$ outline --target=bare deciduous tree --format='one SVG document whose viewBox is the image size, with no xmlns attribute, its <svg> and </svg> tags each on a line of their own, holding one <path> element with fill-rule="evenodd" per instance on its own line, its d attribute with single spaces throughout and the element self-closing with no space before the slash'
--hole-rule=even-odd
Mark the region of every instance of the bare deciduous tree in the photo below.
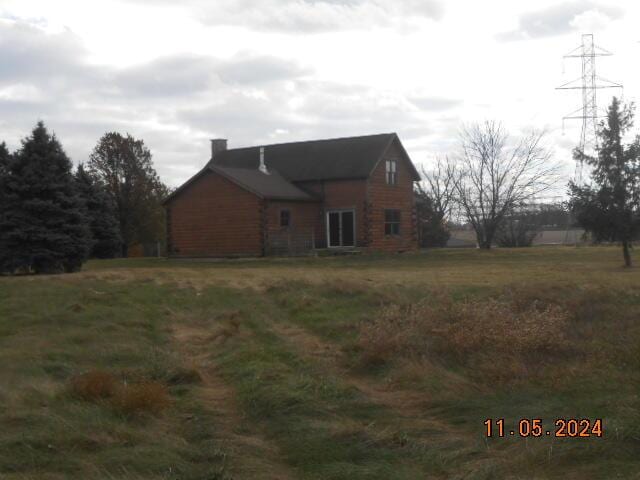
<svg viewBox="0 0 640 480">
<path fill-rule="evenodd" d="M 474 229 L 479 247 L 490 249 L 496 232 L 507 213 L 531 200 L 536 196 L 552 188 L 558 179 L 559 165 L 551 161 L 551 153 L 543 144 L 544 133 L 534 131 L 517 141 L 513 146 L 509 146 L 509 136 L 500 123 L 492 121 L 487 121 L 463 129 L 461 136 L 461 151 L 457 173 L 454 177 L 454 185 L 457 198 L 457 203 L 463 214 Z"/>
<path fill-rule="evenodd" d="M 422 165 L 421 172 L 423 181 L 417 184 L 418 192 L 431 198 L 433 205 L 434 211 L 439 214 L 443 218 L 449 216 L 454 205 L 455 198 L 455 177 L 456 173 L 455 164 L 447 157 L 437 157 L 435 168 L 428 171 Z"/>
<path fill-rule="evenodd" d="M 416 208 L 420 247 L 440 247 L 445 246 L 450 236 L 446 223 L 453 207 L 455 190 L 454 183 L 455 167 L 448 157 L 443 158 L 438 157 L 435 167 L 431 170 L 427 170 L 422 165 L 421 170 L 422 182 L 418 183 L 416 189 Z"/>
</svg>

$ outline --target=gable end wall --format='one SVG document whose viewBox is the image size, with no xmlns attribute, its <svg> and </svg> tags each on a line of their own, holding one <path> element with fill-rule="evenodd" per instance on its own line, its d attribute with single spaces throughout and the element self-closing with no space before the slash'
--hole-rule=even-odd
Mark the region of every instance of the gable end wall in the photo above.
<svg viewBox="0 0 640 480">
<path fill-rule="evenodd" d="M 368 206 L 367 210 L 368 218 L 369 238 L 368 247 L 372 250 L 393 252 L 417 249 L 418 245 L 417 238 L 415 208 L 413 190 L 413 180 L 409 164 L 408 164 L 396 139 L 390 146 L 370 177 L 368 181 L 367 190 Z M 397 209 L 401 211 L 400 236 L 386 236 L 384 226 L 384 209 Z M 397 164 L 397 185 L 388 185 L 386 181 L 386 159 L 395 159 Z"/>
<path fill-rule="evenodd" d="M 167 237 L 170 257 L 214 257 L 237 256 L 259 256 L 263 254 L 263 200 L 216 173 L 210 172 L 197 179 L 167 204 Z"/>
</svg>

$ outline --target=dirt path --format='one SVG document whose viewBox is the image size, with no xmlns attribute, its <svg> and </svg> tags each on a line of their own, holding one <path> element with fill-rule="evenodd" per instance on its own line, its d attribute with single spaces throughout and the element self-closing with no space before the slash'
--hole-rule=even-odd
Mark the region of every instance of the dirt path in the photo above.
<svg viewBox="0 0 640 480">
<path fill-rule="evenodd" d="M 438 419 L 426 416 L 427 409 L 425 396 L 419 392 L 399 389 L 391 389 L 374 381 L 355 375 L 346 368 L 342 366 L 344 354 L 336 345 L 322 339 L 305 329 L 294 325 L 273 322 L 271 326 L 274 332 L 291 345 L 302 358 L 310 359 L 337 378 L 360 391 L 372 403 L 390 410 L 395 418 L 402 421 L 413 428 L 441 432 L 462 437 L 466 435 L 445 422 Z"/>
<path fill-rule="evenodd" d="M 233 479 L 254 479 L 287 480 L 298 478 L 285 463 L 277 447 L 264 438 L 259 432 L 240 430 L 246 423 L 237 404 L 234 391 L 220 376 L 211 355 L 211 331 L 203 327 L 176 323 L 173 327 L 173 332 L 178 348 L 188 364 L 192 365 L 201 374 L 202 382 L 197 391 L 202 405 L 218 414 L 217 423 L 212 427 L 217 429 L 216 437 L 221 441 L 225 450 L 229 453 Z"/>
</svg>

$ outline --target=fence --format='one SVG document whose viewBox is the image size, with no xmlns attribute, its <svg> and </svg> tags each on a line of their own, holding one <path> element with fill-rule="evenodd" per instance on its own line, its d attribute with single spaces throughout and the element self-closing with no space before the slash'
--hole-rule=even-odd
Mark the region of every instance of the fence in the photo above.
<svg viewBox="0 0 640 480">
<path fill-rule="evenodd" d="M 532 243 L 534 245 L 571 245 L 588 243 L 588 240 L 583 239 L 584 230 L 580 229 L 542 229 L 535 236 Z M 447 247 L 468 247 L 472 248 L 477 246 L 475 234 L 472 230 L 468 229 L 462 230 L 457 229 L 451 231 L 451 237 L 447 243 Z"/>
</svg>

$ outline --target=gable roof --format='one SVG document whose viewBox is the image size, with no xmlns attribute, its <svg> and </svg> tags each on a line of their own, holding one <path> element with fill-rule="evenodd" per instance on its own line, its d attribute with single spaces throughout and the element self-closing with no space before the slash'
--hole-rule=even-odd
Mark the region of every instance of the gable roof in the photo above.
<svg viewBox="0 0 640 480">
<path fill-rule="evenodd" d="M 415 180 L 419 180 L 419 175 L 395 132 L 372 135 L 276 144 L 264 146 L 265 152 L 265 162 L 270 171 L 276 170 L 289 181 L 299 181 L 343 179 L 368 178 L 392 142 L 397 140 L 401 150 L 407 161 Z M 221 167 L 252 169 L 258 169 L 260 146 L 226 150 L 218 153 L 209 164 Z"/>
<path fill-rule="evenodd" d="M 276 171 L 270 170 L 268 175 L 256 169 L 223 167 L 218 165 L 208 165 L 210 170 L 220 174 L 241 187 L 255 194 L 261 198 L 279 200 L 293 200 L 312 201 L 317 200 L 285 179 Z"/>
<path fill-rule="evenodd" d="M 257 169 L 236 168 L 224 167 L 209 164 L 178 188 L 171 193 L 162 203 L 165 204 L 177 196 L 196 180 L 205 174 L 213 172 L 222 176 L 244 189 L 262 198 L 274 200 L 305 201 L 317 201 L 316 198 L 305 192 L 283 178 L 278 172 L 271 170 L 269 174 L 265 174 Z"/>
</svg>

